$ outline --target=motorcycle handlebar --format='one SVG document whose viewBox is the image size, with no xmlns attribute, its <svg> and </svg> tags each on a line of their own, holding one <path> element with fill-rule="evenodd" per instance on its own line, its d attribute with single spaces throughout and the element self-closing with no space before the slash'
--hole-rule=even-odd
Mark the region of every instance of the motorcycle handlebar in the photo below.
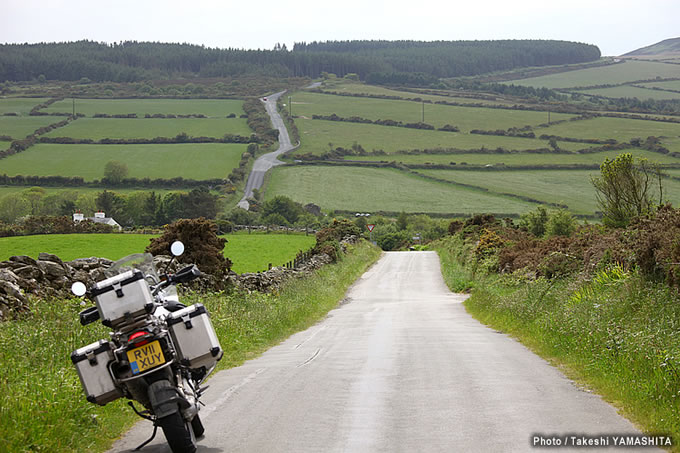
<svg viewBox="0 0 680 453">
<path fill-rule="evenodd" d="M 193 280 L 201 276 L 202 274 L 198 268 L 194 265 L 190 265 L 182 269 L 174 275 L 170 276 L 168 280 L 172 283 L 185 283 Z"/>
<path fill-rule="evenodd" d="M 85 326 L 96 321 L 100 319 L 100 315 L 98 310 L 96 306 L 95 307 L 91 307 L 81 312 L 80 312 L 79 316 L 81 325 Z"/>
</svg>

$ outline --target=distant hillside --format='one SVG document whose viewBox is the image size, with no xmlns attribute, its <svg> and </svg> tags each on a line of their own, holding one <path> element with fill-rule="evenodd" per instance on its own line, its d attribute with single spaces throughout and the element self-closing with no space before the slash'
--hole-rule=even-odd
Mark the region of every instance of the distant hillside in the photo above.
<svg viewBox="0 0 680 453">
<path fill-rule="evenodd" d="M 652 45 L 641 48 L 625 54 L 623 56 L 635 57 L 652 56 L 665 56 L 676 55 L 680 56 L 680 37 L 676 38 L 667 39 Z"/>
<path fill-rule="evenodd" d="M 378 75 L 375 79 L 387 83 L 426 85 L 436 82 L 439 78 L 465 76 L 524 67 L 578 63 L 598 60 L 601 52 L 596 46 L 564 41 L 530 40 L 503 40 L 499 41 L 444 41 L 428 42 L 406 41 L 355 41 L 312 43 L 296 43 L 293 51 L 277 44 L 275 50 L 248 50 L 208 48 L 196 45 L 137 42 L 133 41 L 109 44 L 86 41 L 65 43 L 17 44 L 0 45 L 0 80 L 21 81 L 38 79 L 40 75 L 49 80 L 78 80 L 85 77 L 93 81 L 129 82 L 165 77 L 234 77 L 248 75 L 282 77 L 319 77 L 323 73 L 333 73 L 341 77 L 353 73 L 363 80 L 369 80 L 372 74 Z"/>
</svg>

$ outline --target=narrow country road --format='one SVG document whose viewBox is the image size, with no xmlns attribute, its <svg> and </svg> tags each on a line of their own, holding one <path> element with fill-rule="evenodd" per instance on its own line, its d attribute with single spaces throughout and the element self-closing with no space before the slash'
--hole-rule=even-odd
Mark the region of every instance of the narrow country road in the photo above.
<svg viewBox="0 0 680 453">
<path fill-rule="evenodd" d="M 279 97 L 285 93 L 284 91 L 262 98 L 266 109 L 271 119 L 273 128 L 279 130 L 279 147 L 276 151 L 263 155 L 256 160 L 247 181 L 243 198 L 239 201 L 238 206 L 246 210 L 250 209 L 247 199 L 253 197 L 253 190 L 261 188 L 266 172 L 275 166 L 285 164 L 278 160 L 278 156 L 295 148 L 290 141 L 287 129 L 281 117 L 276 108 L 276 104 Z"/>
<path fill-rule="evenodd" d="M 563 435 L 634 434 L 637 430 L 599 397 L 583 390 L 513 339 L 485 327 L 468 315 L 462 303 L 466 296 L 449 292 L 441 277 L 438 256 L 433 252 L 389 252 L 353 285 L 342 304 L 317 325 L 295 335 L 243 366 L 218 373 L 211 380 L 201 415 L 207 435 L 199 441 L 199 453 L 264 452 L 532 452 L 530 442 L 534 434 Z M 147 437 L 151 429 L 150 422 L 141 422 L 113 446 L 113 452 L 130 451 Z M 151 453 L 170 452 L 161 433 L 144 451 Z"/>
</svg>

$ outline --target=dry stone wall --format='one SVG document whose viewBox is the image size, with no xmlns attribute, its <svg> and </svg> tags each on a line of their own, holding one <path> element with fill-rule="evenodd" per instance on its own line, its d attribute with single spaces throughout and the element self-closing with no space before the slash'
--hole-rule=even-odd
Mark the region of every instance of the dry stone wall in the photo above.
<svg viewBox="0 0 680 453">
<path fill-rule="evenodd" d="M 37 259 L 26 256 L 13 256 L 8 261 L 0 262 L 0 321 L 8 319 L 28 310 L 28 297 L 47 298 L 67 298 L 72 297 L 70 290 L 72 284 L 77 281 L 81 281 L 89 288 L 97 282 L 106 278 L 104 271 L 114 263 L 110 260 L 96 257 L 82 258 L 71 261 L 62 261 L 58 256 L 47 253 L 40 253 Z M 199 290 L 208 290 L 230 288 L 236 288 L 246 291 L 270 291 L 278 287 L 289 278 L 304 276 L 332 261 L 331 257 L 325 254 L 318 254 L 296 268 L 276 267 L 266 272 L 237 274 L 232 272 L 222 279 L 207 274 L 191 283 L 192 289 Z M 157 256 L 153 258 L 157 269 L 165 270 L 171 258 L 167 256 Z M 350 236 L 341 241 L 341 247 L 346 250 L 347 245 L 358 241 L 357 236 Z M 172 273 L 187 265 L 173 261 L 167 271 Z"/>
</svg>

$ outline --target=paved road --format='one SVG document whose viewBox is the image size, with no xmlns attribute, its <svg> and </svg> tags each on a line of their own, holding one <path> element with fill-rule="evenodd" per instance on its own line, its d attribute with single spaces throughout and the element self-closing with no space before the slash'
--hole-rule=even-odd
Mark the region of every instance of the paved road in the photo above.
<svg viewBox="0 0 680 453">
<path fill-rule="evenodd" d="M 256 160 L 247 181 L 244 195 L 238 204 L 239 207 L 248 210 L 249 206 L 247 199 L 253 197 L 253 190 L 261 188 L 266 172 L 275 166 L 284 164 L 284 162 L 278 160 L 278 156 L 295 148 L 291 143 L 287 129 L 281 117 L 276 108 L 276 103 L 279 97 L 285 93 L 284 91 L 266 97 L 261 99 L 271 119 L 273 127 L 279 131 L 279 147 L 276 151 L 263 155 Z"/>
<path fill-rule="evenodd" d="M 202 415 L 207 432 L 199 442 L 199 452 L 515 452 L 530 451 L 530 438 L 534 433 L 555 434 L 578 433 L 596 435 L 604 433 L 636 433 L 634 427 L 597 396 L 583 391 L 516 341 L 483 326 L 468 315 L 461 303 L 466 296 L 448 292 L 440 274 L 438 256 L 432 252 L 389 252 L 352 287 L 343 304 L 331 312 L 324 321 L 294 336 L 241 367 L 221 372 L 211 379 Z M 142 422 L 114 446 L 114 451 L 128 451 L 141 442 L 150 431 L 150 423 Z M 168 452 L 161 436 L 144 452 Z"/>
</svg>

